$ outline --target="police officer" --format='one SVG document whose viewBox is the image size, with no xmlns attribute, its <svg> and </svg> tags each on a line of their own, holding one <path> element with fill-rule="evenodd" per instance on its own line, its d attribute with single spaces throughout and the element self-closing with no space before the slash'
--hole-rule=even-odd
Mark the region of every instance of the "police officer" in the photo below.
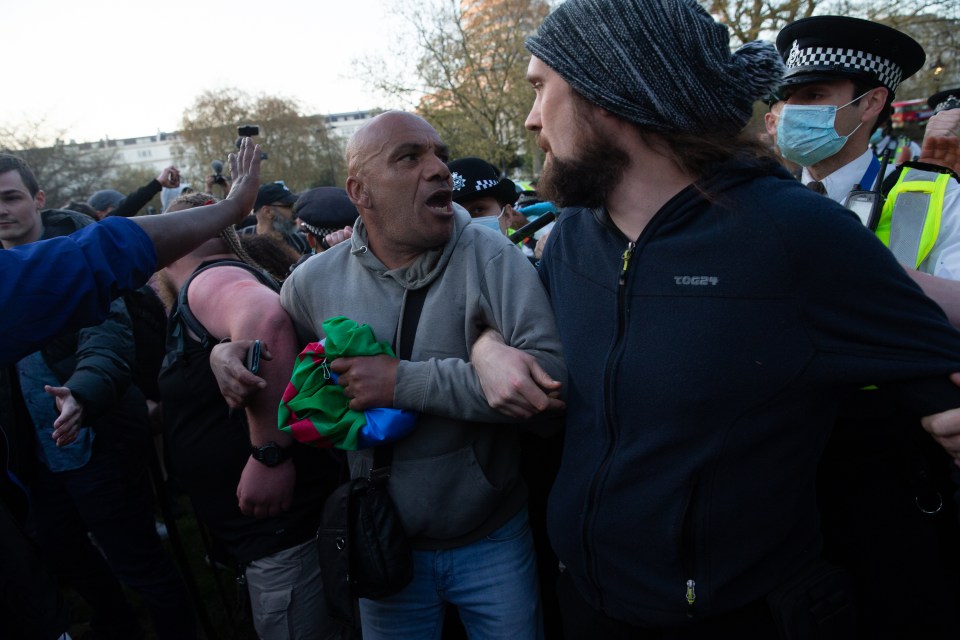
<svg viewBox="0 0 960 640">
<path fill-rule="evenodd" d="M 955 176 L 960 176 L 960 87 L 939 91 L 928 98 L 928 105 L 934 112 L 927 123 L 920 160 L 928 163 L 940 165 L 952 170 Z"/>
<path fill-rule="evenodd" d="M 788 68 L 781 93 L 785 103 L 778 119 L 777 140 L 782 156 L 802 166 L 802 182 L 854 210 L 891 249 L 908 271 L 922 284 L 933 283 L 927 294 L 949 290 L 947 280 L 960 280 L 960 186 L 950 175 L 942 179 L 935 166 L 907 162 L 890 181 L 897 181 L 881 209 L 879 186 L 880 163 L 867 146 L 872 132 L 889 118 L 894 94 L 900 82 L 920 69 L 926 58 L 921 46 L 907 35 L 884 25 L 849 17 L 819 16 L 795 21 L 780 32 L 776 45 Z M 826 558 L 851 572 L 857 592 L 859 638 L 960 637 L 960 562 L 957 551 L 959 537 L 949 461 L 923 442 L 921 428 L 880 391 L 861 390 L 850 393 L 823 459 L 818 480 Z M 858 198 L 866 196 L 868 206 L 857 209 Z"/>
</svg>

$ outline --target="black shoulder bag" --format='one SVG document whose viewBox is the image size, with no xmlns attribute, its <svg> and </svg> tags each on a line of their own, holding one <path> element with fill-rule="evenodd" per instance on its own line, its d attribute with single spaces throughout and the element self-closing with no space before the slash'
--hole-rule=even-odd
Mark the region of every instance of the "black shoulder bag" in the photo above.
<svg viewBox="0 0 960 640">
<path fill-rule="evenodd" d="M 378 599 L 397 593 L 409 584 L 413 577 L 412 551 L 387 490 L 387 485 L 391 472 L 393 444 L 375 447 L 372 468 L 367 477 L 353 479 L 339 486 L 325 501 L 322 523 L 316 535 L 324 594 L 331 617 L 348 625 L 357 626 L 356 598 Z M 398 357 L 410 360 L 417 326 L 427 290 L 423 288 L 407 292 L 400 330 Z"/>
</svg>

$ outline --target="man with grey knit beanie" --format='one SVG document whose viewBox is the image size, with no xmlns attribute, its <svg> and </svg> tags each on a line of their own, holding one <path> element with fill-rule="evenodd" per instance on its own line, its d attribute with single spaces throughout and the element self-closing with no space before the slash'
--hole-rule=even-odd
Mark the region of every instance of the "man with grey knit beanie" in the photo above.
<svg viewBox="0 0 960 640">
<path fill-rule="evenodd" d="M 726 31 L 693 0 L 570 0 L 558 6 L 526 44 L 532 55 L 527 75 L 537 95 L 526 123 L 546 155 L 540 189 L 563 207 L 539 265 L 556 318 L 569 372 L 564 456 L 550 496 L 547 527 L 562 568 L 558 589 L 566 640 L 582 638 L 854 638 L 851 602 L 844 577 L 821 565 L 814 481 L 817 463 L 843 393 L 870 384 L 888 386 L 919 416 L 960 406 L 960 392 L 946 377 L 960 366 L 960 336 L 875 239 L 839 205 L 806 189 L 742 131 L 754 102 L 778 87 L 784 68 L 770 44 L 750 43 L 731 54 Z M 547 393 L 535 383 L 537 366 L 487 331 L 470 354 L 489 403 L 503 412 L 535 411 Z M 960 456 L 958 429 L 939 416 L 935 436 L 952 455 Z"/>
</svg>

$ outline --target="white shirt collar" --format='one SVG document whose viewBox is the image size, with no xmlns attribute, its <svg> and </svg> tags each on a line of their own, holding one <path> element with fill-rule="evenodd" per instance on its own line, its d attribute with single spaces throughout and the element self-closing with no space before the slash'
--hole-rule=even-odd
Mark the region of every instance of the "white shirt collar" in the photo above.
<svg viewBox="0 0 960 640">
<path fill-rule="evenodd" d="M 847 196 L 859 182 L 862 178 L 874 157 L 872 152 L 868 149 L 859 157 L 833 172 L 821 180 L 826 190 L 826 196 L 838 203 L 843 204 Z M 803 168 L 801 179 L 804 185 L 815 180 L 810 174 L 808 168 Z"/>
</svg>

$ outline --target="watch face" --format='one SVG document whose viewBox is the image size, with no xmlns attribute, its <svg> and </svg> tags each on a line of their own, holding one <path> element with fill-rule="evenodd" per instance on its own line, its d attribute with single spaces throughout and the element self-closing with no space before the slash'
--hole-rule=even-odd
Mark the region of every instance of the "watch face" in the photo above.
<svg viewBox="0 0 960 640">
<path fill-rule="evenodd" d="M 285 450 L 281 448 L 278 444 L 271 442 L 259 447 L 252 447 L 252 454 L 254 458 L 266 466 L 271 467 L 275 467 L 285 460 Z"/>
<path fill-rule="evenodd" d="M 261 449 L 263 456 L 263 462 L 268 466 L 277 466 L 281 461 L 281 453 L 280 448 L 276 445 L 267 445 L 265 448 Z"/>
</svg>

